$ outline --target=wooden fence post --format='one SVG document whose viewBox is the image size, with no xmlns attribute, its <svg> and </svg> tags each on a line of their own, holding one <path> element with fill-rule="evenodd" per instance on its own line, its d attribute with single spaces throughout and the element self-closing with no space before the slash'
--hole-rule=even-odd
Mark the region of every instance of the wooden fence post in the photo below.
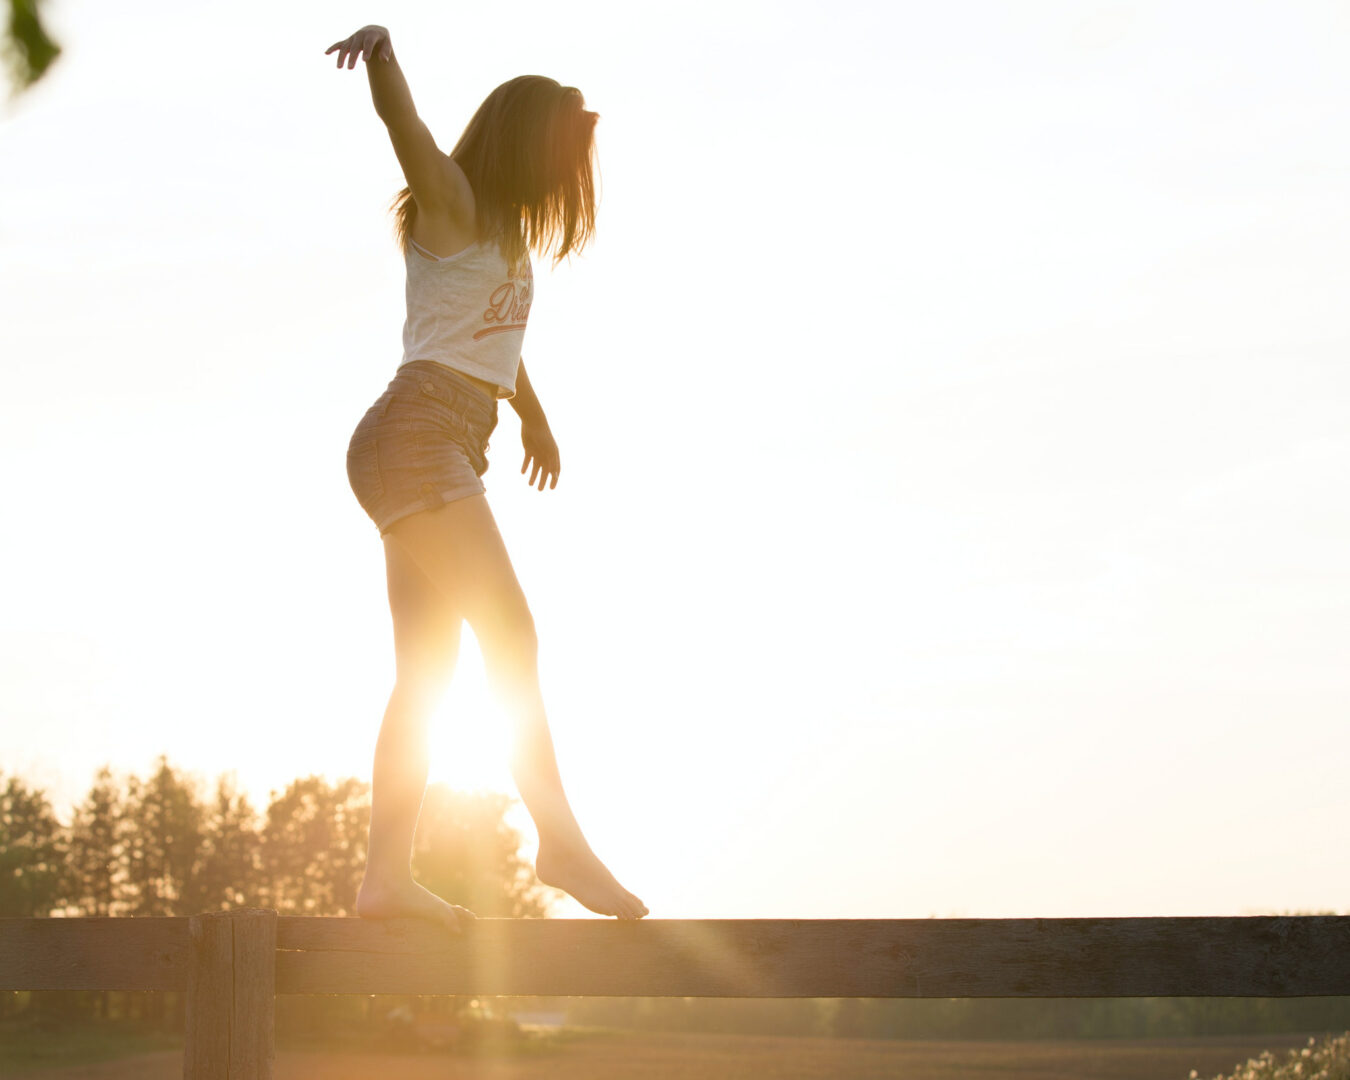
<svg viewBox="0 0 1350 1080">
<path fill-rule="evenodd" d="M 271 1080 L 274 1051 L 275 968 L 277 912 L 270 909 L 240 909 L 192 916 L 189 920 L 190 958 L 188 978 L 183 1080 Z"/>
</svg>

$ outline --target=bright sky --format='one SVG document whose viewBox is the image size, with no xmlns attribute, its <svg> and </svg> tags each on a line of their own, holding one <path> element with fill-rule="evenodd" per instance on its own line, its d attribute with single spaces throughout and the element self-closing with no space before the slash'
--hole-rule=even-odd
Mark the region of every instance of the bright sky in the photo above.
<svg viewBox="0 0 1350 1080">
<path fill-rule="evenodd" d="M 146 773 L 159 752 L 208 780 L 231 769 L 256 798 L 308 772 L 366 777 L 393 667 L 380 542 L 346 485 L 346 439 L 399 362 L 404 282 L 385 207 L 403 181 L 360 70 L 338 72 L 323 50 L 370 20 L 387 24 L 422 115 L 446 150 L 491 87 L 527 71 L 579 86 L 598 113 L 603 193 L 595 248 L 538 281 L 524 355 L 564 459 L 556 491 L 525 487 L 515 414 L 504 406 L 485 481 L 540 630 L 544 686 L 569 793 L 597 851 L 659 917 L 1154 915 L 1350 910 L 1350 499 L 1350 64 L 1350 8 L 1335 2 L 684 3 L 292 4 L 53 0 L 48 16 L 65 56 L 0 122 L 0 483 L 0 766 L 46 785 L 64 811 L 102 763 Z M 439 728 L 433 774 L 465 784 L 509 785 L 503 747 L 471 642 Z"/>
</svg>

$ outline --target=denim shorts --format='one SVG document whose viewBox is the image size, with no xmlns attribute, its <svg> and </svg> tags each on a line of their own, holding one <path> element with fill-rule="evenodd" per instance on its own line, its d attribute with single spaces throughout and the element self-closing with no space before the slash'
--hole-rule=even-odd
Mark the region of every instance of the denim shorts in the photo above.
<svg viewBox="0 0 1350 1080">
<path fill-rule="evenodd" d="M 449 502 L 485 492 L 481 477 L 487 468 L 488 440 L 497 422 L 497 399 L 452 369 L 435 361 L 417 360 L 400 366 L 384 393 L 368 409 L 351 436 L 347 454 L 348 479 L 359 504 L 384 535 L 393 523 L 415 512 L 436 509 Z"/>
</svg>

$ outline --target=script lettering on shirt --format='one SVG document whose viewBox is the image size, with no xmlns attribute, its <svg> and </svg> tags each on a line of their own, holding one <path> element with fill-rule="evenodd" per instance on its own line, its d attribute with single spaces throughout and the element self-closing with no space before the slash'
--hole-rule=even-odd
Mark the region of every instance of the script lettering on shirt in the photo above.
<svg viewBox="0 0 1350 1080">
<path fill-rule="evenodd" d="M 532 275 L 519 279 L 505 282 L 492 291 L 488 300 L 488 305 L 483 312 L 483 320 L 487 325 L 473 335 L 475 340 L 491 334 L 513 330 L 524 330 L 532 301 Z"/>
</svg>

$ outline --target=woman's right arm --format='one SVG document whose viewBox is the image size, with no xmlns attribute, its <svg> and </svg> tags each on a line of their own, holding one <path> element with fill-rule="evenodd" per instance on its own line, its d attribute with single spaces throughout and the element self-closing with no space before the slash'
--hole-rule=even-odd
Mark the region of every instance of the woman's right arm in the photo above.
<svg viewBox="0 0 1350 1080">
<path fill-rule="evenodd" d="M 338 51 L 337 67 L 353 69 L 358 57 L 366 61 L 372 98 L 377 114 L 387 127 L 394 150 L 418 208 L 447 210 L 457 216 L 462 203 L 462 190 L 466 181 L 460 168 L 437 147 L 429 129 L 417 114 L 407 82 L 394 55 L 388 30 L 372 24 L 363 28 L 345 40 L 330 46 L 325 55 Z"/>
</svg>

